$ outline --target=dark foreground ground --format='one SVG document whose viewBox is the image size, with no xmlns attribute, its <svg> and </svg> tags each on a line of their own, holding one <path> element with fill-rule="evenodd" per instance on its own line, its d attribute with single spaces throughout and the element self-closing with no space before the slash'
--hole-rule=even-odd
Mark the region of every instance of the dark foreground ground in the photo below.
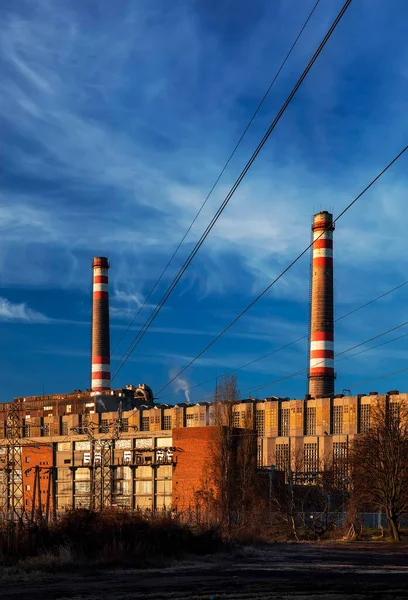
<svg viewBox="0 0 408 600">
<path fill-rule="evenodd" d="M 65 574 L 19 573 L 5 569 L 0 576 L 0 599 L 31 600 L 200 600 L 219 600 L 316 599 L 327 598 L 334 600 L 369 598 L 387 599 L 408 598 L 408 546 L 395 546 L 383 543 L 352 543 L 348 544 L 310 544 L 288 545 L 275 544 L 264 548 L 245 548 L 232 556 L 220 555 L 198 561 L 178 563 L 165 568 L 142 570 L 103 570 Z"/>
</svg>

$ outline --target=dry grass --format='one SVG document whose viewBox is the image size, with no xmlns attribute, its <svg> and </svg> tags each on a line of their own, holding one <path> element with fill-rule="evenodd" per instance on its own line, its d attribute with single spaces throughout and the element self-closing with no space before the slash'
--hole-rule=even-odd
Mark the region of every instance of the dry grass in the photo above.
<svg viewBox="0 0 408 600">
<path fill-rule="evenodd" d="M 149 517 L 122 511 L 95 512 L 83 509 L 67 512 L 56 524 L 37 526 L 8 524 L 0 530 L 0 565 L 6 566 L 17 565 L 26 570 L 42 570 L 53 571 L 72 568 L 79 565 L 102 565 L 143 567 L 162 559 L 179 558 L 188 555 L 201 555 L 218 551 L 224 546 L 215 529 L 192 528 L 166 516 L 153 515 Z"/>
</svg>

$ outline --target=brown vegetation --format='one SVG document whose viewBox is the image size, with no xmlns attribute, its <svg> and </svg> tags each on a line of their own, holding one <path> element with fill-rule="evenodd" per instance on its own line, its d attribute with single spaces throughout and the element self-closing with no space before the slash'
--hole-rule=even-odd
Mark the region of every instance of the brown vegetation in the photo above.
<svg viewBox="0 0 408 600">
<path fill-rule="evenodd" d="M 402 514 L 408 510 L 408 408 L 402 403 L 396 403 L 382 402 L 372 406 L 371 424 L 368 431 L 355 439 L 351 450 L 350 461 L 350 470 L 352 482 L 352 504 L 360 508 L 366 506 L 383 510 L 387 516 L 392 536 L 395 541 L 400 541 L 399 521 Z"/>
<path fill-rule="evenodd" d="M 112 511 L 99 512 L 81 509 L 68 512 L 55 523 L 47 525 L 24 525 L 20 523 L 7 523 L 0 531 L 0 564 L 11 565 L 24 561 L 35 566 L 44 565 L 51 568 L 64 565 L 76 564 L 145 566 L 163 558 L 178 558 L 190 554 L 200 554 L 213 553 L 222 547 L 222 542 L 215 529 L 205 528 L 191 528 L 166 515 L 152 515 L 148 517 L 140 514 L 121 511 Z"/>
</svg>

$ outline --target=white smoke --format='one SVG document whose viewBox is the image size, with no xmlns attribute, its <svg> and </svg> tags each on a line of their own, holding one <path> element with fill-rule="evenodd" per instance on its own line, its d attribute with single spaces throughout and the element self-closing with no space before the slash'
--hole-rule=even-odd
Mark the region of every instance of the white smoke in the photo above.
<svg viewBox="0 0 408 600">
<path fill-rule="evenodd" d="M 107 412 L 107 410 L 106 406 L 104 402 L 101 398 L 97 397 L 96 398 L 96 402 L 97 406 L 100 406 L 104 412 Z"/>
<path fill-rule="evenodd" d="M 180 377 L 178 377 L 175 381 L 174 383 L 176 392 L 183 391 L 185 396 L 186 402 L 191 405 L 191 401 L 189 391 L 189 385 L 187 380 Z M 172 378 L 173 377 L 175 373 L 170 371 L 170 378 Z"/>
</svg>

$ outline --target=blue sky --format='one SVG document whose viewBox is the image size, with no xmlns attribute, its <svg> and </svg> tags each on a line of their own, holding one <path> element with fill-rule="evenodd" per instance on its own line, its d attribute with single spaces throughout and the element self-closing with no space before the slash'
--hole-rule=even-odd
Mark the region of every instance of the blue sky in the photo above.
<svg viewBox="0 0 408 600">
<path fill-rule="evenodd" d="M 91 260 L 95 254 L 110 257 L 112 347 L 117 343 L 215 180 L 311 8 L 315 0 L 254 0 L 121 2 L 42 0 L 1 2 L 0 78 L 2 173 L 0 195 L 0 402 L 22 395 L 63 392 L 89 386 Z M 408 6 L 404 0 L 355 0 L 255 163 L 176 290 L 147 335 L 115 380 L 115 386 L 147 382 L 156 392 L 273 279 L 308 243 L 311 214 L 325 208 L 337 214 L 407 143 L 408 112 Z M 336 317 L 406 280 L 408 158 L 404 157 L 338 224 L 335 235 Z M 304 258 L 221 340 L 161 396 L 164 402 L 184 400 L 183 388 L 210 379 L 308 333 L 308 258 Z M 293 86 L 343 2 L 322 0 L 301 40 L 153 300 L 157 301 L 207 224 Z M 408 390 L 408 373 L 355 388 L 353 384 L 408 366 L 405 339 L 338 363 L 337 391 L 351 387 L 353 392 Z M 337 353 L 406 320 L 407 286 L 339 323 L 336 330 Z M 302 342 L 238 373 L 243 396 L 256 386 L 306 367 L 306 345 Z M 303 397 L 307 384 L 303 375 L 266 388 L 262 394 Z M 209 398 L 212 383 L 191 390 L 191 401 Z M 129 334 L 112 356 L 114 366 L 131 339 Z M 147 306 L 140 323 L 150 314 Z"/>
</svg>

